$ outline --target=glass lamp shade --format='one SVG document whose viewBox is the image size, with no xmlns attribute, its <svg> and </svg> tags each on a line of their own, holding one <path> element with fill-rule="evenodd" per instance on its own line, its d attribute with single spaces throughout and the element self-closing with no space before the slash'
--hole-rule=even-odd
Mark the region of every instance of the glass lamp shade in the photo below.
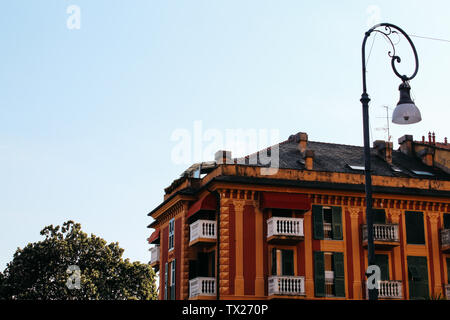
<svg viewBox="0 0 450 320">
<path fill-rule="evenodd" d="M 398 124 L 413 124 L 421 121 L 421 114 L 419 110 L 412 100 L 410 96 L 410 86 L 405 82 L 399 86 L 400 95 L 400 99 L 393 113 L 392 118 L 392 122 Z"/>
</svg>

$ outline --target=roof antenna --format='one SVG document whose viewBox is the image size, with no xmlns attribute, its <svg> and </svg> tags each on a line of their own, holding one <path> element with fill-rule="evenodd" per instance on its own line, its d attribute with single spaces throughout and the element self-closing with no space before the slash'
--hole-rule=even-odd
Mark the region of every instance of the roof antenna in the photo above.
<svg viewBox="0 0 450 320">
<path fill-rule="evenodd" d="M 390 142 L 392 138 L 392 137 L 390 134 L 390 123 L 389 118 L 390 120 L 389 111 L 390 110 L 389 106 L 385 106 L 381 106 L 386 109 L 386 117 L 376 117 L 379 118 L 385 118 L 386 120 L 386 126 L 384 127 L 380 127 L 375 129 L 378 130 L 382 130 L 386 132 L 387 132 L 387 141 Z"/>
</svg>

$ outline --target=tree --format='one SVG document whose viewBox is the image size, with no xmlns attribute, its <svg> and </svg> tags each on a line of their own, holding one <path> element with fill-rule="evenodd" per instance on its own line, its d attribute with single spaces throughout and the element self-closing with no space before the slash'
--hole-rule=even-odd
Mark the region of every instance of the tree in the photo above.
<svg viewBox="0 0 450 320">
<path fill-rule="evenodd" d="M 81 225 L 72 221 L 66 221 L 62 227 L 50 225 L 44 228 L 40 233 L 45 239 L 35 243 L 30 243 L 23 249 L 18 248 L 14 255 L 13 259 L 7 266 L 4 272 L 0 274 L 0 299 L 43 299 L 47 300 L 86 299 L 156 299 L 155 273 L 149 265 L 122 259 L 123 249 L 116 243 L 107 244 L 105 240 L 94 235 L 89 236 L 81 230 Z"/>
</svg>

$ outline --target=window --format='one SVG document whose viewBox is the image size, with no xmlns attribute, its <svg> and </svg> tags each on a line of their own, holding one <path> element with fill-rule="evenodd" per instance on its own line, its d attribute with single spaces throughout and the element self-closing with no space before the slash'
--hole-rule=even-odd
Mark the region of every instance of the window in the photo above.
<svg viewBox="0 0 450 320">
<path fill-rule="evenodd" d="M 313 229 L 314 239 L 323 240 L 323 239 L 332 240 L 342 240 L 343 238 L 342 224 L 341 207 L 328 207 L 313 205 L 312 207 L 313 225 Z"/>
<path fill-rule="evenodd" d="M 408 271 L 409 291 L 410 299 L 427 299 L 429 296 L 428 278 L 427 257 L 409 256 L 407 257 Z"/>
<path fill-rule="evenodd" d="M 345 285 L 344 260 L 342 252 L 322 252 L 316 251 L 314 254 L 314 276 L 315 296 L 320 297 L 330 296 L 341 297 L 345 297 Z"/>
<path fill-rule="evenodd" d="M 174 231 L 175 220 L 174 218 L 169 221 L 169 242 L 168 249 L 169 251 L 173 249 L 174 247 L 174 236 L 175 232 Z"/>
<path fill-rule="evenodd" d="M 413 173 L 417 175 L 426 176 L 433 176 L 433 174 L 429 172 L 424 171 L 412 170 Z"/>
<path fill-rule="evenodd" d="M 380 276 L 380 280 L 389 280 L 389 258 L 387 254 L 376 254 L 375 257 L 375 265 L 379 266 L 381 274 Z"/>
<path fill-rule="evenodd" d="M 376 224 L 386 224 L 386 220 L 385 211 L 384 209 L 372 209 L 373 223 Z"/>
<path fill-rule="evenodd" d="M 271 275 L 290 276 L 295 276 L 294 265 L 294 251 L 292 250 L 272 248 L 271 267 Z"/>
<path fill-rule="evenodd" d="M 450 229 L 450 214 L 446 213 L 444 213 L 443 216 L 443 225 L 444 229 Z"/>
<path fill-rule="evenodd" d="M 406 232 L 407 242 L 409 244 L 425 244 L 424 225 L 423 213 L 421 212 L 405 211 Z"/>
</svg>

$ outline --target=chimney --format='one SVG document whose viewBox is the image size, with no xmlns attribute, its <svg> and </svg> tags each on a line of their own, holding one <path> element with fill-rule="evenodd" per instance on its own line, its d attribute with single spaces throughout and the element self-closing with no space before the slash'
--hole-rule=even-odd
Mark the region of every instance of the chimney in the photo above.
<svg viewBox="0 0 450 320">
<path fill-rule="evenodd" d="M 307 133 L 301 132 L 300 131 L 299 136 L 298 150 L 303 154 L 306 150 L 307 145 L 308 137 Z"/>
<path fill-rule="evenodd" d="M 433 166 L 434 162 L 434 148 L 431 148 L 427 147 L 419 151 L 417 155 L 421 158 L 422 162 L 428 166 Z"/>
<path fill-rule="evenodd" d="M 215 153 L 215 160 L 217 164 L 232 164 L 233 162 L 231 156 L 231 151 L 220 150 Z"/>
<path fill-rule="evenodd" d="M 375 140 L 373 144 L 374 149 L 377 151 L 377 155 L 388 163 L 392 165 L 392 159 L 393 143 L 388 141 L 379 140 Z"/>
<path fill-rule="evenodd" d="M 445 137 L 444 140 L 444 144 L 447 145 L 448 143 L 447 137 Z"/>
<path fill-rule="evenodd" d="M 412 146 L 413 140 L 413 136 L 411 135 L 404 135 L 398 139 L 398 142 L 400 146 L 400 148 L 399 148 L 401 152 L 409 156 L 412 156 L 413 152 L 413 144 Z"/>
<path fill-rule="evenodd" d="M 431 132 L 429 132 L 428 135 L 428 143 L 431 144 Z"/>
<path fill-rule="evenodd" d="M 306 150 L 305 153 L 305 168 L 308 170 L 313 170 L 314 164 L 313 166 L 314 158 L 314 151 L 312 150 Z"/>
<path fill-rule="evenodd" d="M 434 146 L 435 144 L 435 134 L 433 131 L 432 136 L 432 142 Z"/>
</svg>

